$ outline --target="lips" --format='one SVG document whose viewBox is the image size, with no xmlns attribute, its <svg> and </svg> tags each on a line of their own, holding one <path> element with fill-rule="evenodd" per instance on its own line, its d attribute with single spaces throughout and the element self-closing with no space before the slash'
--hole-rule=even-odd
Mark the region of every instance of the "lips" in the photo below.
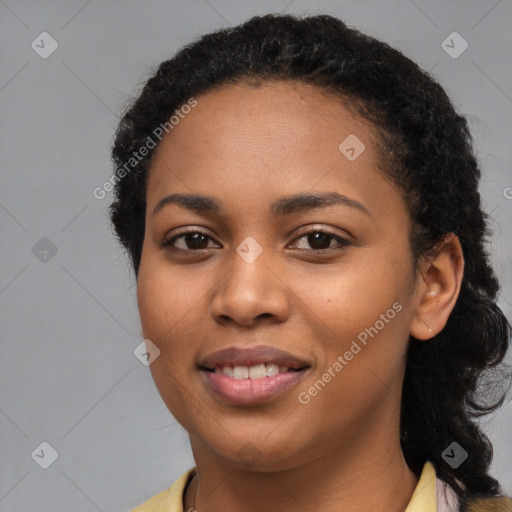
<svg viewBox="0 0 512 512">
<path fill-rule="evenodd" d="M 233 405 L 251 405 L 269 401 L 298 383 L 310 367 L 307 361 L 276 348 L 262 345 L 260 346 L 240 348 L 234 347 L 216 352 L 202 359 L 198 366 L 210 391 L 218 398 Z"/>
<path fill-rule="evenodd" d="M 309 366 L 308 362 L 289 353 L 269 346 L 258 346 L 242 348 L 233 347 L 216 352 L 207 356 L 200 361 L 199 365 L 202 369 L 214 371 L 216 367 L 233 367 L 238 366 L 247 367 L 251 367 L 263 364 L 268 365 L 272 364 L 289 368 L 293 370 L 298 370 Z"/>
</svg>

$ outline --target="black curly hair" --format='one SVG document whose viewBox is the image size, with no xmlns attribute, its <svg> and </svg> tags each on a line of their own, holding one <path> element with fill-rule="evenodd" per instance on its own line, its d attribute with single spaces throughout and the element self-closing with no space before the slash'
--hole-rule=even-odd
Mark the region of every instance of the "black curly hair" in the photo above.
<svg viewBox="0 0 512 512">
<path fill-rule="evenodd" d="M 171 59 L 162 63 L 121 118 L 112 149 L 116 180 L 113 201 L 108 212 L 119 240 L 128 252 L 137 277 L 144 235 L 147 178 L 154 148 L 127 170 L 126 163 L 151 138 L 155 128 L 167 122 L 172 114 L 192 97 L 225 85 L 247 81 L 288 80 L 311 84 L 338 97 L 374 126 L 378 135 L 381 171 L 403 192 L 413 224 L 410 241 L 415 263 L 448 233 L 456 233 L 462 246 L 465 263 L 464 274 L 459 297 L 444 329 L 429 343 L 419 343 L 413 338 L 409 341 L 401 407 L 401 445 L 408 464 L 417 474 L 427 459 L 434 464 L 438 476 L 454 489 L 464 511 L 473 498 L 500 495 L 500 485 L 488 472 L 492 457 L 492 445 L 477 423 L 477 417 L 491 412 L 503 404 L 507 387 L 491 400 L 482 390 L 480 381 L 503 361 L 510 342 L 511 326 L 496 303 L 499 285 L 488 259 L 485 244 L 489 235 L 487 215 L 483 212 L 478 187 L 480 175 L 466 119 L 457 113 L 442 87 L 426 72 L 396 49 L 345 25 L 340 19 L 326 15 L 300 17 L 268 14 L 254 17 L 241 25 L 207 34 L 182 49 Z M 459 466 L 453 469 L 442 457 L 443 451 L 455 440 L 470 456 Z"/>
</svg>

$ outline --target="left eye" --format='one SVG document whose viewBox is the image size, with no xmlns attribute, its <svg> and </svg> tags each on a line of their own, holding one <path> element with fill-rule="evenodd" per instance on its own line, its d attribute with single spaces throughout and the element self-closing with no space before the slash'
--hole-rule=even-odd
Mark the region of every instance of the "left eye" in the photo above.
<svg viewBox="0 0 512 512">
<path fill-rule="evenodd" d="M 345 247 L 350 244 L 349 240 L 340 236 L 324 231 L 318 230 L 314 230 L 303 234 L 295 240 L 296 242 L 302 239 L 305 239 L 307 244 L 315 251 L 320 251 L 331 248 L 336 247 Z M 339 242 L 337 244 L 331 245 L 332 240 Z M 299 249 L 309 249 L 306 247 L 299 247 Z"/>
</svg>

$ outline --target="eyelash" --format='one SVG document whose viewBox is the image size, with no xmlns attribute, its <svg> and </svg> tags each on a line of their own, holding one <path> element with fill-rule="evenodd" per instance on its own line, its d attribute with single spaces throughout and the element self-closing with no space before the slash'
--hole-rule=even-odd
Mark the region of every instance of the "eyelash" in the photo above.
<svg viewBox="0 0 512 512">
<path fill-rule="evenodd" d="M 348 239 L 333 233 L 327 230 L 316 228 L 302 233 L 292 242 L 296 242 L 299 240 L 312 234 L 322 233 L 338 241 L 338 244 L 324 249 L 297 249 L 300 251 L 318 254 L 330 252 L 334 250 L 340 250 L 352 244 Z M 191 253 L 209 250 L 211 248 L 197 249 L 183 249 L 174 247 L 173 244 L 179 239 L 183 238 L 188 235 L 195 234 L 200 234 L 212 240 L 214 240 L 206 233 L 199 230 L 189 230 L 191 231 L 186 231 L 166 239 L 160 244 L 162 248 L 172 249 L 171 250 Z"/>
</svg>

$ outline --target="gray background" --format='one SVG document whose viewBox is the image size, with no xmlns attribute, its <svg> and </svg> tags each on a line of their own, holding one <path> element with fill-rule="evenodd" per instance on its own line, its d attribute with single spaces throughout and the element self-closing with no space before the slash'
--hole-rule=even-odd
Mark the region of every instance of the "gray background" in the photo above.
<svg viewBox="0 0 512 512">
<path fill-rule="evenodd" d="M 1 183 L 0 190 L 1 259 L 0 272 L 1 349 L 0 386 L 0 511 L 126 511 L 167 487 L 193 463 L 186 434 L 162 404 L 147 368 L 132 353 L 142 340 L 135 299 L 135 283 L 125 257 L 113 238 L 106 214 L 112 193 L 100 202 L 91 193 L 111 175 L 109 149 L 121 109 L 156 66 L 188 41 L 215 28 L 238 24 L 257 12 L 330 13 L 399 48 L 440 80 L 460 111 L 469 117 L 483 171 L 482 192 L 495 231 L 490 249 L 503 289 L 499 302 L 510 320 L 512 313 L 512 214 L 511 134 L 512 130 L 511 2 L 506 0 L 456 1 L 399 0 L 373 1 L 263 1 L 258 3 L 230 0 L 156 1 L 85 0 L 40 2 L 17 0 L 0 0 L 0 134 Z M 512 444 L 510 440 L 512 409 L 509 401 L 499 412 L 485 421 L 485 428 L 496 448 L 491 474 L 500 479 L 506 492 L 512 495 Z M 51 56 L 44 60 L 30 46 L 42 31 L 48 31 L 60 46 Z M 455 60 L 440 45 L 452 31 L 458 31 L 470 46 Z M 45 440 L 58 452 L 58 459 L 46 470 L 34 462 L 49 458 L 49 449 L 32 453 Z M 56 254 L 41 252 L 52 247 L 44 236 L 57 248 Z"/>
</svg>

